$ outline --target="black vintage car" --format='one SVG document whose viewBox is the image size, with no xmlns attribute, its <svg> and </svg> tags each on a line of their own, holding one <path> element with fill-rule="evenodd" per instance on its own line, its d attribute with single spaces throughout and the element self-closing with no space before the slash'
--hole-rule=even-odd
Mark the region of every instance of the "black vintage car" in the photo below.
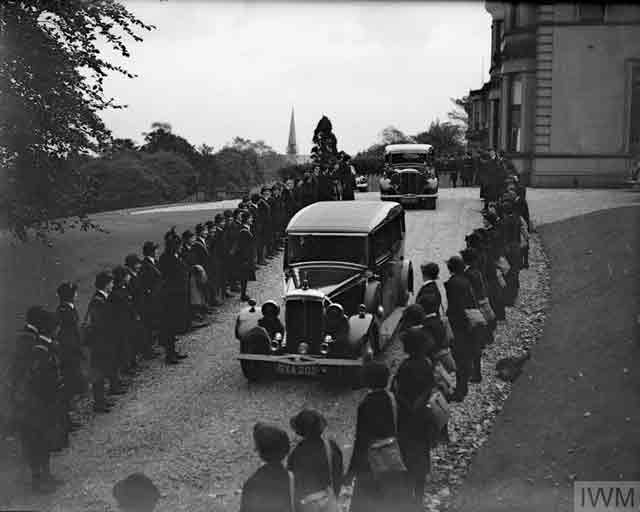
<svg viewBox="0 0 640 512">
<path fill-rule="evenodd" d="M 376 201 L 317 202 L 303 209 L 292 218 L 286 230 L 286 253 L 284 259 L 284 333 L 267 327 L 262 312 L 279 314 L 279 306 L 272 300 L 259 309 L 254 302 L 238 314 L 235 336 L 240 340 L 240 363 L 245 376 L 250 380 L 281 374 L 315 376 L 325 374 L 354 374 L 368 358 L 383 350 L 386 342 L 391 338 L 402 311 L 413 291 L 413 270 L 410 261 L 404 259 L 405 220 L 402 206 L 396 203 L 383 203 Z"/>
<path fill-rule="evenodd" d="M 385 147 L 385 171 L 383 176 L 380 180 L 380 192 L 382 200 L 397 201 L 404 205 L 422 206 L 431 209 L 435 209 L 438 195 L 438 180 L 433 163 L 433 153 L 432 146 L 427 144 L 393 144 Z"/>
</svg>

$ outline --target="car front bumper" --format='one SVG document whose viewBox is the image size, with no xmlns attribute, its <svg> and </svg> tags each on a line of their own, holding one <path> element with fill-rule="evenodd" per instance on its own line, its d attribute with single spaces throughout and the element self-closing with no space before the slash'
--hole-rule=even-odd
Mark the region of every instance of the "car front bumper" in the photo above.
<svg viewBox="0 0 640 512">
<path fill-rule="evenodd" d="M 360 358 L 354 359 L 322 357 L 318 356 L 294 354 L 271 355 L 255 354 L 247 354 L 245 353 L 238 356 L 238 360 L 243 361 L 251 361 L 273 366 L 277 373 L 285 375 L 292 375 L 315 376 L 328 373 L 333 370 L 340 370 L 357 369 L 362 367 L 364 361 Z"/>
</svg>

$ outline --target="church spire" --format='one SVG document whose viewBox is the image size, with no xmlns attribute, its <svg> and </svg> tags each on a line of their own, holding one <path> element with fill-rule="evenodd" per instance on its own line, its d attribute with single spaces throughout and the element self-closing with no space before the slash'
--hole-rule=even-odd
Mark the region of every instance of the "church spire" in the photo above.
<svg viewBox="0 0 640 512">
<path fill-rule="evenodd" d="M 292 106 L 290 124 L 288 141 L 287 150 L 287 154 L 291 157 L 295 157 L 298 153 L 297 149 L 296 134 L 295 127 L 294 110 Z"/>
</svg>

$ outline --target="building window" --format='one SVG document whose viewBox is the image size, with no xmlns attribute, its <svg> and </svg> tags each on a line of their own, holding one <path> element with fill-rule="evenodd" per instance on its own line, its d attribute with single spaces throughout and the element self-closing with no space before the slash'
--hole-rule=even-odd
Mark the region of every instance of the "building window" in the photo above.
<svg viewBox="0 0 640 512">
<path fill-rule="evenodd" d="M 605 18 L 605 4 L 600 4 L 596 3 L 592 4 L 588 3 L 580 3 L 578 6 L 579 17 L 580 21 L 593 22 L 603 23 Z"/>
<path fill-rule="evenodd" d="M 522 92 L 522 81 L 520 76 L 514 76 L 512 80 L 511 90 L 510 88 L 509 116 L 508 147 L 508 151 L 515 152 L 521 151 L 521 126 Z"/>
<path fill-rule="evenodd" d="M 630 67 L 630 86 L 629 109 L 630 122 L 629 125 L 629 150 L 633 153 L 640 154 L 640 62 Z"/>
</svg>

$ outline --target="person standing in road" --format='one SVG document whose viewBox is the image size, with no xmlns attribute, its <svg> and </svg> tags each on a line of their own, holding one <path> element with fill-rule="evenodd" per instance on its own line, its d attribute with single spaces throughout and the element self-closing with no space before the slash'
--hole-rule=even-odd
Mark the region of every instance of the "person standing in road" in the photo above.
<svg viewBox="0 0 640 512">
<path fill-rule="evenodd" d="M 247 288 L 248 281 L 255 281 L 256 277 L 253 257 L 254 243 L 254 238 L 251 232 L 250 221 L 250 214 L 247 212 L 242 212 L 240 216 L 242 227 L 238 233 L 237 252 L 236 259 L 238 266 L 238 275 L 240 283 L 241 301 L 248 301 Z"/>
<path fill-rule="evenodd" d="M 110 304 L 108 300 L 113 287 L 113 274 L 103 271 L 96 276 L 95 283 L 96 291 L 88 305 L 85 321 L 85 330 L 87 334 L 87 341 L 91 354 L 92 387 L 94 400 L 94 411 L 100 413 L 108 412 L 109 408 L 106 401 L 105 392 L 105 380 L 109 380 L 109 394 L 114 395 L 125 393 L 121 386 L 117 370 L 117 354 L 116 345 L 112 337 L 112 324 L 113 318 Z"/>
<path fill-rule="evenodd" d="M 159 259 L 159 266 L 163 275 L 160 332 L 161 342 L 165 349 L 165 363 L 171 365 L 176 364 L 187 355 L 178 354 L 176 347 L 177 335 L 183 329 L 185 322 L 184 304 L 188 302 L 186 282 L 187 284 L 188 268 L 179 255 L 180 245 L 180 238 L 169 233 L 165 237 L 165 249 Z"/>
<path fill-rule="evenodd" d="M 144 359 L 149 360 L 155 356 L 154 349 L 154 334 L 158 330 L 160 318 L 160 294 L 162 283 L 162 275 L 156 261 L 158 245 L 155 242 L 147 241 L 142 245 L 143 259 L 141 263 L 139 278 L 140 290 L 142 294 L 141 301 L 141 318 L 143 326 L 143 335 L 142 350 Z"/>
<path fill-rule="evenodd" d="M 287 463 L 287 468 L 294 474 L 295 488 L 295 500 L 300 510 L 299 502 L 305 497 L 320 491 L 328 490 L 338 497 L 342 486 L 343 472 L 343 464 L 342 453 L 335 441 L 323 439 L 322 435 L 328 424 L 321 414 L 313 410 L 305 409 L 290 420 L 291 427 L 302 439 L 290 454 Z"/>
<path fill-rule="evenodd" d="M 430 308 L 432 304 L 436 303 L 436 312 L 439 317 L 442 303 L 442 297 L 437 282 L 439 275 L 439 266 L 434 262 L 430 262 L 421 266 L 421 270 L 423 278 L 423 284 L 418 293 L 415 300 L 416 304 L 420 304 L 426 312 Z"/>
<path fill-rule="evenodd" d="M 432 352 L 435 344 L 423 328 L 409 328 L 402 338 L 404 350 L 408 357 L 401 363 L 394 379 L 392 388 L 396 395 L 398 406 L 398 439 L 404 463 L 407 468 L 411 493 L 417 507 L 421 507 L 423 502 L 427 474 L 430 469 L 430 451 L 432 443 L 430 428 L 421 410 L 415 406 L 420 398 L 424 403 L 430 397 L 435 385 L 433 374 L 433 367 L 427 353 Z"/>
<path fill-rule="evenodd" d="M 446 263 L 451 276 L 445 284 L 447 299 L 447 316 L 454 334 L 453 349 L 453 356 L 455 360 L 457 369 L 456 374 L 456 389 L 454 394 L 451 398 L 452 401 L 462 401 L 468 393 L 468 382 L 471 375 L 471 369 L 473 353 L 473 342 L 469 323 L 464 310 L 475 306 L 471 285 L 464 274 L 465 267 L 462 258 L 453 255 Z"/>
<path fill-rule="evenodd" d="M 466 268 L 464 273 L 471 285 L 476 304 L 479 301 L 487 298 L 487 286 L 482 273 L 479 267 L 479 261 L 477 251 L 471 247 L 460 252 Z M 469 381 L 473 383 L 478 383 L 482 381 L 481 368 L 482 351 L 485 345 L 489 343 L 489 337 L 491 334 L 488 327 L 477 327 L 472 330 L 473 346 L 473 354 L 471 364 L 471 375 Z"/>
<path fill-rule="evenodd" d="M 355 194 L 356 182 L 355 184 L 356 174 L 355 170 L 350 163 L 351 157 L 345 153 L 342 160 L 343 170 L 343 186 L 342 200 L 355 200 Z"/>
<path fill-rule="evenodd" d="M 129 372 L 129 366 L 130 362 L 133 357 L 136 314 L 134 307 L 133 297 L 130 292 L 129 283 L 130 275 L 126 268 L 121 265 L 113 269 L 114 284 L 113 289 L 109 296 L 108 300 L 111 310 L 111 332 L 110 336 L 115 346 L 117 367 L 116 365 L 115 371 L 119 373 Z"/>
<path fill-rule="evenodd" d="M 294 482 L 293 477 L 282 464 L 289 451 L 290 443 L 287 433 L 280 428 L 263 423 L 257 423 L 252 431 L 256 450 L 260 458 L 265 463 L 243 484 L 241 499 L 240 512 L 295 512 L 294 499 Z"/>
<path fill-rule="evenodd" d="M 52 492 L 63 482 L 53 477 L 50 465 L 50 454 L 57 446 L 59 439 L 53 439 L 53 434 L 61 434 L 60 425 L 56 425 L 56 420 L 59 416 L 57 409 L 60 399 L 62 382 L 59 368 L 51 336 L 57 325 L 57 317 L 38 306 L 33 306 L 26 313 L 26 324 L 18 336 L 14 361 L 10 371 L 10 398 L 15 417 L 15 427 L 20 437 L 24 456 L 31 471 L 33 491 L 40 493 Z"/>
<path fill-rule="evenodd" d="M 397 436 L 396 419 L 391 394 L 387 389 L 391 372 L 383 362 L 369 361 L 363 368 L 363 383 L 370 390 L 358 407 L 354 446 L 349 468 L 345 482 L 355 479 L 354 487 L 349 512 L 381 512 L 410 510 L 409 506 L 414 504 L 408 492 L 406 474 L 393 474 L 380 481 L 374 476 L 368 459 L 369 449 L 375 441 Z"/>
<path fill-rule="evenodd" d="M 60 329 L 57 337 L 60 347 L 60 359 L 64 388 L 64 396 L 67 412 L 71 412 L 73 400 L 86 390 L 86 384 L 82 369 L 85 359 L 85 355 L 82 349 L 82 344 L 79 315 L 75 303 L 77 296 L 77 286 L 69 282 L 63 282 L 56 291 L 59 299 L 59 305 L 56 312 Z M 79 423 L 70 422 L 70 429 L 80 427 Z"/>
<path fill-rule="evenodd" d="M 125 257 L 125 267 L 129 275 L 129 292 L 133 300 L 133 305 L 136 316 L 134 324 L 133 345 L 133 352 L 129 367 L 133 371 L 137 368 L 138 362 L 138 357 L 143 357 L 144 353 L 144 344 L 145 338 L 144 327 L 142 323 L 143 306 L 144 294 L 141 285 L 140 277 L 141 261 L 137 254 L 131 253 Z"/>
</svg>

